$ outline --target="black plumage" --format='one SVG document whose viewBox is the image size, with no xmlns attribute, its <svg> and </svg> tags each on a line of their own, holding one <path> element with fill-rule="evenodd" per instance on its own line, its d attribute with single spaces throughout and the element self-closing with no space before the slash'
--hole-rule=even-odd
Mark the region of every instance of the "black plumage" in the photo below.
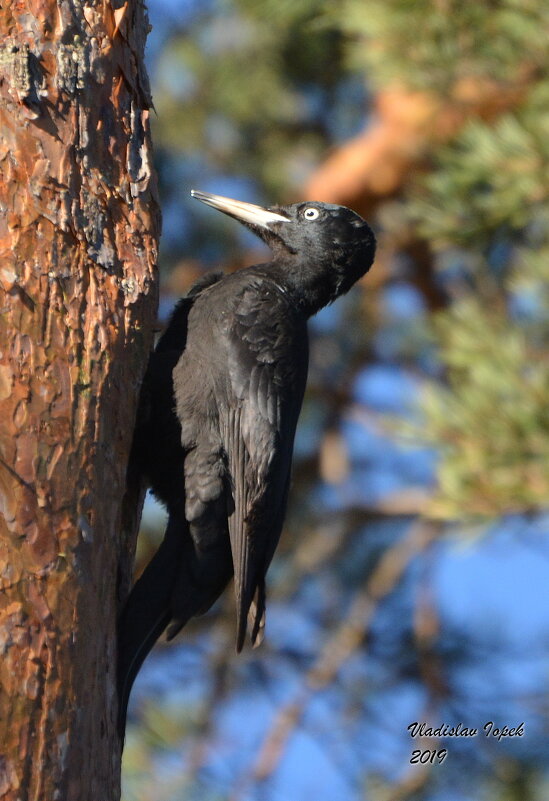
<svg viewBox="0 0 549 801">
<path fill-rule="evenodd" d="M 306 382 L 308 359 L 307 318 L 348 290 L 369 269 L 375 253 L 375 239 L 369 226 L 357 214 L 343 207 L 311 202 L 267 209 L 205 193 L 193 192 L 194 197 L 238 219 L 260 236 L 272 249 L 273 260 L 226 275 L 216 273 L 202 278 L 179 303 L 151 359 L 143 387 L 132 458 L 147 477 L 154 494 L 167 506 L 169 522 L 163 543 L 131 593 L 119 624 L 119 669 L 120 729 L 123 735 L 128 697 L 135 675 L 158 636 L 168 626 L 168 638 L 173 637 L 190 618 L 209 609 L 234 574 L 237 614 L 236 650 L 241 650 L 248 625 L 254 645 L 261 639 L 265 612 L 265 575 L 280 536 L 287 501 L 294 436 Z"/>
</svg>

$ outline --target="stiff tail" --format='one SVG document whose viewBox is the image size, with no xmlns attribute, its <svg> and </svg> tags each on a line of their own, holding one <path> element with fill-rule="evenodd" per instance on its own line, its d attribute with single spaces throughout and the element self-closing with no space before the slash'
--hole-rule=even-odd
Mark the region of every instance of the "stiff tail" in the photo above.
<svg viewBox="0 0 549 801">
<path fill-rule="evenodd" d="M 131 591 L 118 623 L 118 661 L 117 680 L 119 705 L 118 718 L 118 729 L 121 740 L 124 739 L 128 702 L 132 686 L 139 670 L 149 652 L 170 621 L 171 617 L 171 597 L 174 584 L 180 566 L 183 536 L 179 524 L 170 518 L 164 539 L 158 550 Z"/>
</svg>

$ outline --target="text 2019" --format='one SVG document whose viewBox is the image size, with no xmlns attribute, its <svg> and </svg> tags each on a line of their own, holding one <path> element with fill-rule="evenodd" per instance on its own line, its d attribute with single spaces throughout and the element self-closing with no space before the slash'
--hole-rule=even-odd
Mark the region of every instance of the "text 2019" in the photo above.
<svg viewBox="0 0 549 801">
<path fill-rule="evenodd" d="M 434 750 L 436 749 L 423 750 L 417 749 L 412 752 L 410 763 L 415 764 L 437 764 L 442 764 L 447 754 L 447 749 Z"/>
</svg>

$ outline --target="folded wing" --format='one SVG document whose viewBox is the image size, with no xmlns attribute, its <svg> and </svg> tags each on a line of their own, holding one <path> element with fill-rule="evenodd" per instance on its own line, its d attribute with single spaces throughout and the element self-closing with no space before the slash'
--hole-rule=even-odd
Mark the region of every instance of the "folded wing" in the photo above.
<svg viewBox="0 0 549 801">
<path fill-rule="evenodd" d="M 265 610 L 265 574 L 279 539 L 285 513 L 295 430 L 304 392 L 308 360 L 306 322 L 276 285 L 259 278 L 242 290 L 228 329 L 228 375 L 227 402 L 220 413 L 220 429 L 231 483 L 232 501 L 228 522 L 234 569 L 237 610 L 237 650 L 242 648 L 246 632 L 246 622 L 250 608 L 252 642 L 256 642 L 262 630 Z"/>
</svg>

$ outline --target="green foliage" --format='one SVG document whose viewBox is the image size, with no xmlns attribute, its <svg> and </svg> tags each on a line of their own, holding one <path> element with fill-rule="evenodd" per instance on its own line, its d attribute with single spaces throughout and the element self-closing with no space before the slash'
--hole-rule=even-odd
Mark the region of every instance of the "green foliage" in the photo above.
<svg viewBox="0 0 549 801">
<path fill-rule="evenodd" d="M 441 451 L 438 473 L 439 491 L 430 510 L 434 515 L 451 517 L 492 516 L 547 507 L 549 496 L 549 419 L 547 411 L 549 377 L 549 85 L 542 73 L 526 87 L 521 105 L 492 122 L 473 120 L 449 143 L 433 153 L 431 171 L 411 185 L 406 213 L 436 253 L 436 262 L 445 275 L 448 265 L 459 265 L 458 278 L 448 282 L 453 303 L 433 321 L 441 361 L 446 368 L 446 381 L 431 386 L 424 400 L 425 424 L 427 436 Z M 513 310 L 525 300 L 531 311 L 517 315 Z M 529 17 L 534 11 L 532 3 L 522 16 Z M 517 75 L 523 61 L 522 57 L 515 65 Z M 509 54 L 516 40 L 511 37 Z"/>
<path fill-rule="evenodd" d="M 534 299 L 538 309 L 538 313 L 535 318 L 529 321 L 528 330 L 532 343 L 537 343 L 541 346 L 549 344 L 549 327 L 547 323 L 547 311 L 549 307 L 549 243 L 538 247 L 523 247 L 517 251 L 515 259 L 515 268 L 509 277 L 508 284 L 510 291 L 519 296 Z"/>
<path fill-rule="evenodd" d="M 518 72 L 528 67 L 545 69 L 547 64 L 547 33 L 549 22 L 549 6 L 541 0 L 495 0 L 488 2 L 449 0 L 345 0 L 331 3 L 328 15 L 349 37 L 349 59 L 354 68 L 367 72 L 369 79 L 380 87 L 392 81 L 422 89 L 433 89 L 444 92 L 459 79 L 473 76 L 490 77 L 502 82 L 515 80 Z"/>
<path fill-rule="evenodd" d="M 505 115 L 491 125 L 478 121 L 471 122 L 450 146 L 442 148 L 435 156 L 435 168 L 426 177 L 421 188 L 417 189 L 409 208 L 410 214 L 418 224 L 422 234 L 439 250 L 456 245 L 483 252 L 502 234 L 518 241 L 530 237 L 539 238 L 541 226 L 549 228 L 547 213 L 549 202 L 549 84 L 543 83 L 534 88 L 523 105 L 514 113 Z"/>
<path fill-rule="evenodd" d="M 502 513 L 536 509 L 547 505 L 549 489 L 549 354 L 532 346 L 524 326 L 512 321 L 505 313 L 493 309 L 489 315 L 477 299 L 471 298 L 454 304 L 450 310 L 438 316 L 434 324 L 439 337 L 442 359 L 447 369 L 447 386 L 432 385 L 423 398 L 429 438 L 442 450 L 439 471 L 439 490 L 430 508 L 432 515 L 452 518 L 496 516 Z"/>
</svg>

